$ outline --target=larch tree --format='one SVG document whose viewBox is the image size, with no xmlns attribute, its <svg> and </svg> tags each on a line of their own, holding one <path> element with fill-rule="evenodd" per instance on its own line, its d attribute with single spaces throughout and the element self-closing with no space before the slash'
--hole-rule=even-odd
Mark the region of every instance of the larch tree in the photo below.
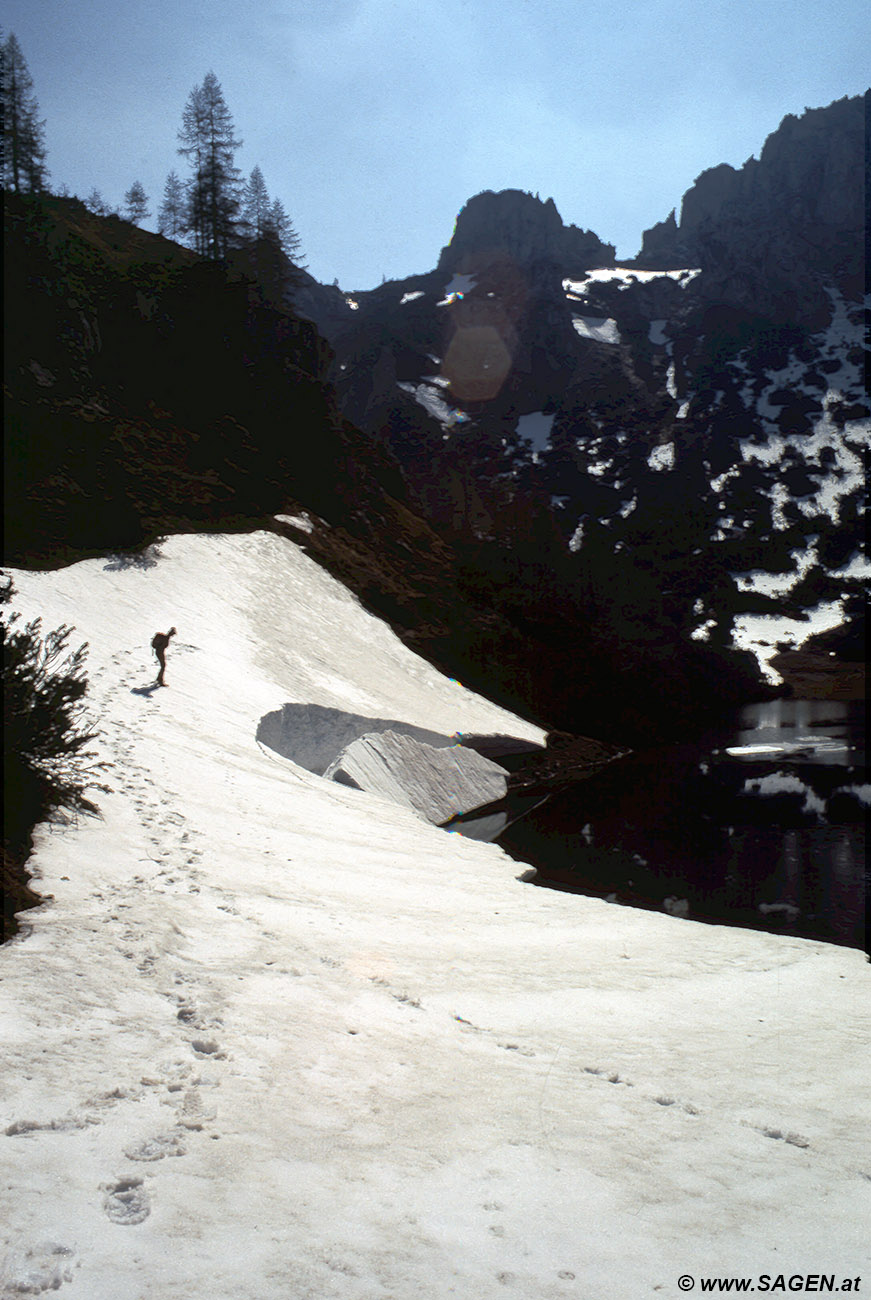
<svg viewBox="0 0 871 1300">
<path fill-rule="evenodd" d="M 127 220 L 138 225 L 150 215 L 148 208 L 148 200 L 144 188 L 138 180 L 133 182 L 130 188 L 125 194 L 125 207 L 124 214 Z"/>
<path fill-rule="evenodd" d="M 264 236 L 269 214 L 270 200 L 261 169 L 255 166 L 243 188 L 241 215 L 241 229 L 246 240 L 256 240 Z"/>
<path fill-rule="evenodd" d="M 195 249 L 200 255 L 216 259 L 225 257 L 236 241 L 238 228 L 240 174 L 234 164 L 234 152 L 242 143 L 235 138 L 233 121 L 214 72 L 209 72 L 201 85 L 192 90 L 185 106 L 179 138 L 179 153 L 188 159 L 193 173 L 187 184 L 187 228 Z"/>
<path fill-rule="evenodd" d="M 163 198 L 157 213 L 158 233 L 170 239 L 177 239 L 187 232 L 187 207 L 184 188 L 176 172 L 172 170 L 169 174 L 164 187 Z"/>
<path fill-rule="evenodd" d="M 276 199 L 271 202 L 268 210 L 265 228 L 265 233 L 276 240 L 284 256 L 297 267 L 302 267 L 301 254 L 301 241 L 283 205 L 280 200 Z"/>
<path fill-rule="evenodd" d="M 18 193 L 40 192 L 45 189 L 48 175 L 45 163 L 46 153 L 44 137 L 45 122 L 39 119 L 39 110 L 30 73 L 19 43 L 13 33 L 0 46 L 0 78 L 2 82 L 2 170 L 3 187 Z"/>
<path fill-rule="evenodd" d="M 85 205 L 90 211 L 96 215 L 106 217 L 112 215 L 112 210 L 110 206 L 104 199 L 101 192 L 94 186 L 85 201 Z"/>
<path fill-rule="evenodd" d="M 294 263 L 299 264 L 300 242 L 280 201 L 270 199 L 259 167 L 255 167 L 245 187 L 241 223 L 243 243 L 240 253 L 248 268 L 253 274 L 267 300 L 279 305 L 285 302 L 289 290 L 302 281 Z"/>
</svg>

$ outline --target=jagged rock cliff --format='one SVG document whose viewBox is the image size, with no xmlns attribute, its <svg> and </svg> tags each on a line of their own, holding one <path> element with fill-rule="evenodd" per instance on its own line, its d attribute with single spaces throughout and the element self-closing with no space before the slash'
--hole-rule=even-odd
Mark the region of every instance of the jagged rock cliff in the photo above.
<svg viewBox="0 0 871 1300">
<path fill-rule="evenodd" d="M 801 118 L 789 114 L 765 143 L 758 159 L 752 157 L 739 169 L 723 164 L 704 171 L 683 198 L 679 225 L 672 215 L 645 233 L 637 265 L 661 269 L 679 264 L 699 266 L 706 272 L 705 285 L 709 297 L 788 320 L 810 315 L 820 322 L 826 312 L 822 281 L 851 297 L 859 293 L 862 285 L 865 217 L 863 177 L 867 103 L 856 97 L 843 99 L 826 108 L 805 111 Z"/>
<path fill-rule="evenodd" d="M 517 190 L 485 191 L 470 199 L 459 213 L 451 241 L 442 251 L 438 263 L 439 271 L 463 273 L 506 257 L 525 269 L 541 262 L 553 262 L 568 274 L 579 274 L 590 267 L 614 264 L 615 247 L 604 243 L 592 232 L 564 224 L 552 198 L 542 201 L 539 197 Z"/>
</svg>

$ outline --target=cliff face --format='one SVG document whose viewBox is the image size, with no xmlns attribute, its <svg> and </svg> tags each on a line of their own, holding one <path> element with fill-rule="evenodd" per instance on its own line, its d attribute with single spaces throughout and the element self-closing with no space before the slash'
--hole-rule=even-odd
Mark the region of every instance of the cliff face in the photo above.
<svg viewBox="0 0 871 1300">
<path fill-rule="evenodd" d="M 739 170 L 725 164 L 704 171 L 683 199 L 679 224 L 672 217 L 646 231 L 637 265 L 659 269 L 679 263 L 703 268 L 710 298 L 763 311 L 782 320 L 795 319 L 801 313 L 819 316 L 825 306 L 820 280 L 854 297 L 862 283 L 865 210 L 863 183 L 866 102 L 856 97 L 843 99 L 826 108 L 808 110 L 799 118 L 789 114 L 765 143 L 758 159 L 752 157 Z"/>
<path fill-rule="evenodd" d="M 564 225 L 553 199 L 543 200 L 521 191 L 507 190 L 496 193 L 487 190 L 469 200 L 459 214 L 451 242 L 442 251 L 438 263 L 439 271 L 463 273 L 471 267 L 507 256 L 521 267 L 528 268 L 540 262 L 552 262 L 573 274 L 580 273 L 592 266 L 613 265 L 615 248 L 604 243 L 592 232 Z"/>
</svg>

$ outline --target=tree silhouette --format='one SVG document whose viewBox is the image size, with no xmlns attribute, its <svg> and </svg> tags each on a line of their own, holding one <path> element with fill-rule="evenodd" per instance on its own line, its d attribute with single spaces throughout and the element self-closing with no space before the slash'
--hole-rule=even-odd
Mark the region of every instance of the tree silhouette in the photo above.
<svg viewBox="0 0 871 1300">
<path fill-rule="evenodd" d="M 5 610 L 15 592 L 11 580 L 4 574 L 0 583 L 0 642 L 2 649 L 4 712 L 4 766 L 5 844 L 21 842 L 34 824 L 56 809 L 93 812 L 97 809 L 86 793 L 90 789 L 106 790 L 101 774 L 105 767 L 91 747 L 99 733 L 91 728 L 82 703 L 88 687 L 84 669 L 87 645 L 71 651 L 68 643 L 73 629 L 65 625 L 44 634 L 38 618 L 21 627 L 17 613 L 7 617 Z"/>
<path fill-rule="evenodd" d="M 183 113 L 178 152 L 188 160 L 194 172 L 187 184 L 187 230 L 199 255 L 215 259 L 224 258 L 237 240 L 239 203 L 239 172 L 234 163 L 234 150 L 242 144 L 235 138 L 233 122 L 215 73 L 209 71 L 200 86 L 191 91 Z"/>
<path fill-rule="evenodd" d="M 284 300 L 287 290 L 299 280 L 294 268 L 300 264 L 300 241 L 280 200 L 270 199 L 261 169 L 256 165 L 244 186 L 240 224 L 242 251 L 240 261 L 248 266 L 269 300 L 280 303 Z"/>
<path fill-rule="evenodd" d="M 289 218 L 285 209 L 280 200 L 274 199 L 269 207 L 264 232 L 267 237 L 272 237 L 277 243 L 285 257 L 297 267 L 302 267 L 301 254 L 301 241 Z"/>
<path fill-rule="evenodd" d="M 39 120 L 39 110 L 30 73 L 15 34 L 11 34 L 0 46 L 0 78 L 2 82 L 2 175 L 4 187 L 18 193 L 39 192 L 45 189 L 48 174 L 45 164 L 44 121 Z"/>
<path fill-rule="evenodd" d="M 148 208 L 148 200 L 142 184 L 138 180 L 133 182 L 130 188 L 125 194 L 125 217 L 131 222 L 138 225 L 150 215 Z"/>
<path fill-rule="evenodd" d="M 169 174 L 164 187 L 163 198 L 157 212 L 158 233 L 170 239 L 176 239 L 185 234 L 187 227 L 187 215 L 184 188 L 176 172 L 172 170 Z"/>
<path fill-rule="evenodd" d="M 241 225 L 244 236 L 249 240 L 257 240 L 264 235 L 269 216 L 270 200 L 261 169 L 255 166 L 243 188 L 241 216 Z"/>
<path fill-rule="evenodd" d="M 99 190 L 95 186 L 89 194 L 85 201 L 85 206 L 96 215 L 105 217 L 113 215 L 113 211 L 109 204 L 107 204 Z"/>
</svg>

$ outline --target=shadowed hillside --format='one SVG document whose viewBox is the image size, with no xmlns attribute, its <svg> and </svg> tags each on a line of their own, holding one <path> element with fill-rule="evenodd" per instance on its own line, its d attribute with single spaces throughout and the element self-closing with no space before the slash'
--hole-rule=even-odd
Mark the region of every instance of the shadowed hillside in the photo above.
<svg viewBox="0 0 871 1300">
<path fill-rule="evenodd" d="M 357 430 L 339 411 L 326 375 L 333 354 L 312 323 L 272 304 L 240 264 L 201 261 L 190 252 L 117 219 L 95 217 L 74 199 L 9 199 L 6 210 L 6 563 L 50 568 L 87 554 L 134 550 L 169 532 L 277 527 L 273 515 L 305 509 L 316 521 L 312 531 L 291 533 L 420 652 L 457 678 L 545 725 L 628 742 L 693 726 L 710 712 L 755 690 L 755 675 L 734 656 L 680 640 L 669 604 L 631 567 L 619 586 L 586 555 L 580 563 L 569 554 L 547 515 L 518 500 L 511 548 L 485 536 L 437 536 L 384 440 Z"/>
</svg>

